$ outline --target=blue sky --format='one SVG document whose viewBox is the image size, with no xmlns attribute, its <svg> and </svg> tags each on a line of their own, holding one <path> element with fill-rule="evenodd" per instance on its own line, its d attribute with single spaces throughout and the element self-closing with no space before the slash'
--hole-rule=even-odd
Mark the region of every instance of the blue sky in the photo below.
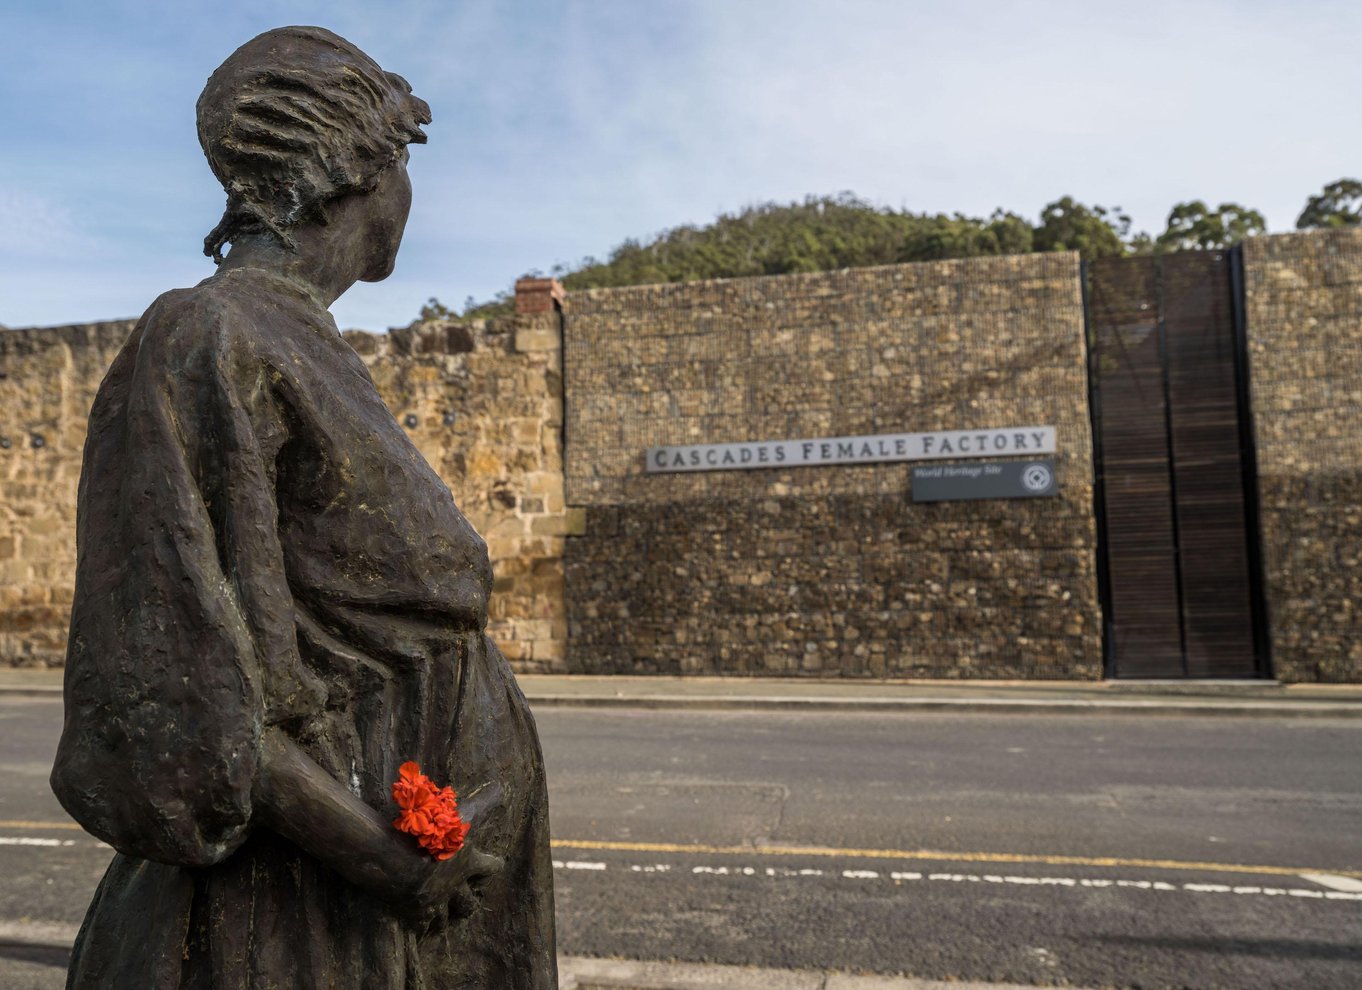
<svg viewBox="0 0 1362 990">
<path fill-rule="evenodd" d="M 1362 5 L 1354 2 L 995 2 L 888 0 L 603 0 L 553 3 L 474 0 L 263 2 L 0 0 L 0 325 L 27 326 L 136 316 L 162 291 L 204 279 L 213 268 L 199 251 L 225 200 L 196 145 L 193 105 L 206 77 L 237 45 L 263 30 L 288 23 L 317 23 L 338 32 L 408 79 L 434 109 L 429 145 L 412 149 L 416 203 L 396 273 L 384 283 L 357 285 L 332 307 L 341 326 L 380 329 L 409 322 L 429 296 L 458 307 L 468 295 L 486 299 L 525 272 L 608 252 L 616 243 L 760 202 L 850 191 L 879 204 L 918 211 L 987 214 L 999 205 L 1032 217 L 1059 195 L 1126 208 L 1139 228 L 1161 231 L 1168 208 L 1180 200 L 1235 201 L 1261 209 L 1273 230 L 1289 230 L 1307 197 L 1335 178 L 1362 175 L 1362 129 L 1356 117 L 1362 70 L 1353 42 L 1362 35 Z"/>
</svg>

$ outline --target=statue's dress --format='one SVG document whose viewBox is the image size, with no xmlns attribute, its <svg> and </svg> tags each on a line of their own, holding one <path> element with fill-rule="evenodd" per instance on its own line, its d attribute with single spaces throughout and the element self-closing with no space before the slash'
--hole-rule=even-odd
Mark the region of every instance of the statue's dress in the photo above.
<svg viewBox="0 0 1362 990">
<path fill-rule="evenodd" d="M 76 942 L 67 987 L 107 990 L 317 990 L 321 988 L 542 990 L 554 987 L 552 879 L 543 765 L 533 720 L 504 658 L 484 633 L 491 576 L 485 545 L 380 399 L 365 368 L 327 313 L 300 289 L 267 272 L 240 268 L 163 296 L 149 309 L 110 369 L 92 411 L 79 497 L 78 571 L 66 673 L 66 723 L 53 775 L 54 789 L 76 820 L 117 849 Z M 395 814 L 389 788 L 407 759 L 470 801 L 484 788 L 498 795 L 474 823 L 469 842 L 506 860 L 506 870 L 480 884 L 475 913 L 435 933 L 416 932 L 390 907 L 254 820 L 252 795 L 262 731 L 283 730 L 339 782 L 384 815 Z"/>
</svg>

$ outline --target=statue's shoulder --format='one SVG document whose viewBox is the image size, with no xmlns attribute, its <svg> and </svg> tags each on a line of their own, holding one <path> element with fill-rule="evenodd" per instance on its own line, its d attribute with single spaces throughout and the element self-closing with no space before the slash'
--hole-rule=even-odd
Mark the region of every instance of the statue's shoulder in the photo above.
<svg viewBox="0 0 1362 990">
<path fill-rule="evenodd" d="M 138 349 L 144 357 L 158 356 L 177 364 L 194 356 L 260 353 L 268 350 L 277 337 L 278 320 L 267 299 L 243 280 L 214 276 L 192 287 L 169 290 L 158 297 L 145 312 L 139 324 Z"/>
</svg>

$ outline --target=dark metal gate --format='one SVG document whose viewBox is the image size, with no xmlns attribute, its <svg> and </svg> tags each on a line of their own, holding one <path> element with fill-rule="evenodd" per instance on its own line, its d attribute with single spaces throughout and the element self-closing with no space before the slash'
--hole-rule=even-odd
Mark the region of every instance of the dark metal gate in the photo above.
<svg viewBox="0 0 1362 990">
<path fill-rule="evenodd" d="M 1255 469 L 1248 404 L 1237 253 L 1195 251 L 1148 257 L 1098 260 L 1087 266 L 1089 352 L 1107 675 L 1130 678 L 1247 678 L 1268 676 L 1267 639 L 1258 554 Z"/>
</svg>

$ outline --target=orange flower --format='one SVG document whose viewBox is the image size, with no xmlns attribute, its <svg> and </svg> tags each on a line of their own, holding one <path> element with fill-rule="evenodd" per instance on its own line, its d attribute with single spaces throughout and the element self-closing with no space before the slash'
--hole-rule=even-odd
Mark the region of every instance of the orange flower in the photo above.
<svg viewBox="0 0 1362 990">
<path fill-rule="evenodd" d="M 449 787 L 438 787 L 421 772 L 417 763 L 408 761 L 399 768 L 399 778 L 392 786 L 392 795 L 399 808 L 399 815 L 393 824 L 398 830 L 416 837 L 420 846 L 438 860 L 446 860 L 456 854 L 462 846 L 470 826 L 459 817 L 455 791 Z"/>
</svg>

